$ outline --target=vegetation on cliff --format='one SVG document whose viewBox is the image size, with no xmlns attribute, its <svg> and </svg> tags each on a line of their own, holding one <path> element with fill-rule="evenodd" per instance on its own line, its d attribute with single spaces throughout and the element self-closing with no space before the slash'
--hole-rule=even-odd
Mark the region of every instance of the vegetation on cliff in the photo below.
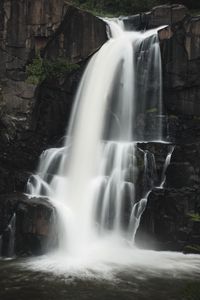
<svg viewBox="0 0 200 300">
<path fill-rule="evenodd" d="M 76 64 L 69 63 L 66 59 L 62 58 L 57 58 L 56 60 L 52 60 L 42 59 L 38 54 L 35 59 L 34 58 L 31 64 L 30 64 L 26 67 L 27 81 L 30 83 L 34 84 L 38 84 L 40 83 L 46 79 L 58 79 L 63 78 L 66 74 L 79 68 L 80 67 Z"/>
<path fill-rule="evenodd" d="M 85 0 L 72 0 L 71 3 L 80 7 L 103 15 L 106 14 L 132 14 L 141 12 L 149 10 L 153 7 L 158 5 L 169 4 L 175 4 L 179 3 L 185 5 L 190 9 L 196 9 L 200 8 L 200 4 L 199 1 L 193 0 L 138 0 Z"/>
</svg>

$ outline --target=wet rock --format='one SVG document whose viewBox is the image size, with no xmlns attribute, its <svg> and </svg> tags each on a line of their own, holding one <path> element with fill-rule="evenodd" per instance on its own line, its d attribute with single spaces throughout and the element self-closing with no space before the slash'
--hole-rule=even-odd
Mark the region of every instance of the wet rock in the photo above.
<svg viewBox="0 0 200 300">
<path fill-rule="evenodd" d="M 167 186 L 174 188 L 179 188 L 192 186 L 196 183 L 195 176 L 195 171 L 193 167 L 187 162 L 183 163 L 171 163 L 168 168 L 166 174 L 166 182 Z M 184 173 L 184 177 L 183 175 Z"/>
<path fill-rule="evenodd" d="M 56 243 L 56 236 L 55 231 L 53 235 L 53 230 L 55 230 L 55 216 L 53 207 L 47 198 L 28 198 L 26 195 L 18 193 L 11 193 L 13 194 L 0 195 L 0 234 L 2 238 L 3 243 L 2 248 L 3 255 L 8 256 L 8 246 L 10 242 L 10 223 L 14 214 L 16 217 L 15 226 L 16 227 L 12 229 L 15 231 L 14 238 L 14 247 L 13 251 L 15 255 L 32 255 L 41 254 L 45 252 L 49 247 L 53 247 Z"/>
<path fill-rule="evenodd" d="M 199 99 L 200 82 L 199 77 L 200 50 L 199 47 L 200 17 L 192 17 L 188 16 L 176 25 L 171 25 L 171 30 L 173 34 L 170 39 L 167 35 L 165 40 L 163 36 L 161 43 L 161 49 L 163 65 L 164 87 L 164 102 L 168 113 L 176 115 L 190 115 L 199 116 L 200 112 Z M 161 29 L 160 35 L 164 35 Z"/>
<path fill-rule="evenodd" d="M 152 249 L 167 250 L 172 250 L 196 253 L 200 240 L 200 200 L 199 196 L 200 176 L 200 160 L 199 143 L 194 143 L 190 144 L 181 144 L 175 145 L 171 158 L 170 164 L 166 170 L 166 176 L 164 188 L 159 188 L 153 189 L 148 198 L 146 209 L 142 216 L 136 240 L 137 240 L 138 245 Z M 163 144 L 160 148 L 159 143 L 148 143 L 146 144 L 138 144 L 146 150 L 153 152 L 156 158 L 157 162 L 163 157 L 166 150 L 170 145 Z"/>
<path fill-rule="evenodd" d="M 191 188 L 183 188 L 181 189 L 156 189 L 151 192 L 148 198 L 147 207 L 142 216 L 140 226 L 137 235 L 136 240 L 139 245 L 144 247 L 162 250 L 170 250 L 183 251 L 188 246 L 192 244 L 199 245 L 200 241 L 200 235 L 196 233 L 196 225 L 199 233 L 200 223 L 196 224 L 192 216 L 199 213 L 200 202 L 198 197 L 199 189 Z"/>
<path fill-rule="evenodd" d="M 166 4 L 168 5 L 163 5 L 155 7 L 152 9 L 148 26 L 150 28 L 158 27 L 163 25 L 174 24 L 179 22 L 183 20 L 187 14 L 188 12 L 187 8 L 185 6 L 177 4 L 171 5 L 170 5 Z"/>
<path fill-rule="evenodd" d="M 154 183 L 155 183 L 156 186 L 159 186 L 161 182 L 160 183 L 161 179 L 163 170 L 166 158 L 170 150 L 172 145 L 171 144 L 155 142 L 149 142 L 147 143 L 137 143 L 137 146 L 143 151 L 147 151 L 153 155 L 155 160 L 155 166 L 156 170 L 157 178 Z"/>
<path fill-rule="evenodd" d="M 83 60 L 88 57 L 99 49 L 105 42 L 107 40 L 106 27 L 105 23 L 100 19 L 85 11 L 80 10 L 72 6 L 66 5 L 64 7 L 64 18 L 62 22 L 57 31 L 57 34 L 50 40 L 45 49 L 45 57 L 49 58 L 56 58 L 60 56 L 65 57 L 71 62 L 75 63 Z"/>
<path fill-rule="evenodd" d="M 185 187 L 194 187 L 194 186 L 198 187 L 200 184 L 200 163 L 199 165 L 200 160 L 199 143 L 195 143 L 197 144 L 190 144 L 176 145 L 171 158 L 171 163 L 168 168 L 166 172 L 166 186 L 172 188 L 177 188 L 177 189 Z"/>
<path fill-rule="evenodd" d="M 150 12 L 146 12 L 131 16 L 127 17 L 122 17 L 125 23 L 125 26 L 130 30 L 137 29 L 135 30 L 148 29 L 158 27 L 164 25 L 169 25 L 177 23 L 181 21 L 185 18 L 188 13 L 188 12 L 187 8 L 183 5 L 176 4 L 170 5 L 166 4 L 166 5 L 157 6 L 153 8 Z"/>
</svg>

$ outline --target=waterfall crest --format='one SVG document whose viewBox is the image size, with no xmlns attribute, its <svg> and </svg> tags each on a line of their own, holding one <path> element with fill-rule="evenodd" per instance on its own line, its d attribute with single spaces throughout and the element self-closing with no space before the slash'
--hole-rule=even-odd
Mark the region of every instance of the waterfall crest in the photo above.
<svg viewBox="0 0 200 300">
<path fill-rule="evenodd" d="M 59 233 L 59 250 L 73 255 L 82 251 L 95 241 L 111 236 L 117 239 L 133 243 L 135 233 L 139 224 L 140 216 L 145 208 L 148 191 L 145 190 L 141 201 L 136 203 L 135 196 L 135 187 L 137 179 L 137 167 L 135 153 L 135 144 L 137 140 L 156 141 L 162 140 L 162 126 L 161 122 L 162 108 L 162 77 L 160 51 L 157 30 L 151 30 L 143 33 L 126 31 L 122 22 L 115 20 L 106 20 L 110 38 L 92 58 L 87 67 L 80 83 L 77 93 L 64 147 L 59 149 L 49 149 L 42 154 L 37 175 L 33 175 L 28 182 L 27 193 L 36 196 L 47 196 L 57 209 Z M 156 129 L 146 135 L 146 130 L 149 122 L 144 117 L 149 110 L 155 112 L 155 120 L 157 117 Z"/>
</svg>

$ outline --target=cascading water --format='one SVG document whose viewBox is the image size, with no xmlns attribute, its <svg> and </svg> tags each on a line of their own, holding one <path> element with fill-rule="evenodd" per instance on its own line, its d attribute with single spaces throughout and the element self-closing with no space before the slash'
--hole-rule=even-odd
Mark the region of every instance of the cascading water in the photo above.
<svg viewBox="0 0 200 300">
<path fill-rule="evenodd" d="M 2 249 L 3 239 L 2 235 L 0 235 L 0 258 L 2 255 Z"/>
<path fill-rule="evenodd" d="M 28 187 L 28 193 L 39 196 L 44 195 L 49 197 L 57 209 L 60 223 L 60 249 L 66 251 L 73 252 L 88 244 L 91 240 L 106 234 L 111 234 L 121 238 L 130 236 L 134 241 L 135 225 L 133 217 L 139 204 L 135 204 L 135 183 L 137 175 L 137 170 L 135 160 L 135 143 L 137 134 L 135 130 L 135 120 L 138 112 L 145 114 L 147 98 L 150 106 L 154 105 L 159 116 L 162 112 L 161 85 L 161 65 L 157 30 L 152 30 L 145 33 L 133 32 L 126 32 L 123 27 L 123 23 L 117 21 L 107 21 L 110 39 L 91 60 L 84 74 L 79 87 L 64 148 L 48 150 L 42 155 L 38 173 L 29 180 Z M 152 133 L 150 140 L 160 140 L 162 136 L 161 124 L 158 124 L 156 132 Z M 145 83 L 142 90 L 138 81 L 138 74 L 144 78 Z M 137 209 L 137 220 L 145 207 L 143 198 L 142 202 L 142 208 Z"/>
<path fill-rule="evenodd" d="M 97 267 L 100 260 L 124 264 L 139 260 L 143 264 L 146 255 L 134 251 L 135 258 L 131 255 L 135 235 L 141 215 L 145 208 L 148 192 L 148 188 L 144 189 L 142 198 L 138 203 L 135 198 L 135 189 L 137 180 L 136 143 L 138 139 L 149 141 L 162 141 L 162 128 L 161 124 L 162 108 L 162 77 L 161 62 L 157 30 L 152 30 L 144 33 L 124 31 L 123 23 L 117 21 L 107 21 L 110 39 L 90 60 L 79 86 L 64 147 L 59 149 L 49 149 L 42 154 L 37 175 L 32 176 L 28 182 L 27 193 L 36 196 L 47 196 L 56 208 L 58 217 L 59 250 L 55 258 L 62 257 L 60 267 L 64 266 L 64 257 L 68 257 L 67 266 L 81 265 L 85 263 L 88 267 L 88 260 Z M 152 130 L 148 128 L 148 120 L 144 117 L 148 111 L 153 111 L 157 121 L 156 128 Z M 153 183 L 151 182 L 145 185 L 151 189 Z M 144 174 L 148 173 L 148 165 Z"/>
<path fill-rule="evenodd" d="M 16 214 L 14 213 L 12 217 L 8 226 L 9 235 L 9 239 L 7 253 L 8 257 L 14 257 L 15 253 L 15 240 L 16 224 Z"/>
<path fill-rule="evenodd" d="M 163 188 L 166 180 L 166 172 L 169 165 L 171 161 L 171 159 L 175 146 L 172 145 L 170 148 L 170 149 L 165 161 L 162 173 L 161 180 L 160 188 Z"/>
</svg>

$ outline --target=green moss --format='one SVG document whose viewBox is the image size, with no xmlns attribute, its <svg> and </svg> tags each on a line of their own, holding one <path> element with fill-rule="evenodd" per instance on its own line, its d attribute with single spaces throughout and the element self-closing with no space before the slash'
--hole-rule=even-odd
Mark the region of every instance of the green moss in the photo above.
<svg viewBox="0 0 200 300">
<path fill-rule="evenodd" d="M 156 113 L 158 111 L 156 107 L 152 107 L 154 108 L 148 108 L 150 109 L 146 110 L 146 113 Z"/>
<path fill-rule="evenodd" d="M 198 9 L 193 9 L 189 11 L 190 15 L 195 16 L 200 16 L 200 10 Z"/>
<path fill-rule="evenodd" d="M 200 121 L 200 116 L 193 116 L 193 119 L 196 121 Z"/>
<path fill-rule="evenodd" d="M 188 245 L 184 247 L 184 252 L 187 253 L 200 253 L 200 246 L 198 245 Z"/>
<path fill-rule="evenodd" d="M 188 215 L 192 221 L 196 222 L 200 222 L 200 215 L 198 214 L 188 214 Z"/>
<path fill-rule="evenodd" d="M 30 64 L 26 67 L 27 81 L 28 82 L 36 85 L 40 83 L 46 79 L 58 79 L 63 78 L 66 74 L 71 72 L 79 68 L 80 67 L 76 64 L 69 63 L 66 59 L 62 58 L 60 58 L 53 60 L 42 59 L 38 54 L 37 57 L 33 60 L 31 64 Z"/>
<path fill-rule="evenodd" d="M 172 115 L 169 115 L 169 118 L 172 119 L 178 119 L 178 116 L 174 115 L 170 114 Z"/>
<path fill-rule="evenodd" d="M 109 17 L 123 15 L 129 15 L 133 14 L 150 10 L 152 7 L 158 5 L 166 3 L 168 1 L 162 0 L 97 0 L 71 0 L 70 3 L 83 9 L 91 12 L 96 15 L 101 16 L 105 16 Z"/>
</svg>

